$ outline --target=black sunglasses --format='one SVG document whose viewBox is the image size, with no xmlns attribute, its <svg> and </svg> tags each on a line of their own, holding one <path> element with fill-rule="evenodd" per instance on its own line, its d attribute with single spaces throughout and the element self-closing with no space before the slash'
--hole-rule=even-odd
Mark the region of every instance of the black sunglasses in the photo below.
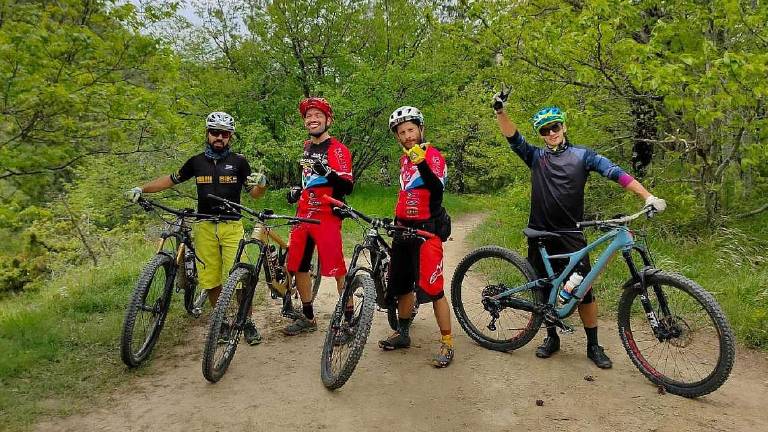
<svg viewBox="0 0 768 432">
<path fill-rule="evenodd" d="M 550 126 L 542 127 L 539 131 L 540 135 L 543 136 L 547 136 L 552 132 L 559 133 L 562 128 L 562 124 L 560 123 L 556 123 Z"/>
<path fill-rule="evenodd" d="M 232 132 L 231 131 L 215 129 L 209 129 L 208 132 L 211 136 L 217 137 L 230 138 L 232 134 Z"/>
</svg>

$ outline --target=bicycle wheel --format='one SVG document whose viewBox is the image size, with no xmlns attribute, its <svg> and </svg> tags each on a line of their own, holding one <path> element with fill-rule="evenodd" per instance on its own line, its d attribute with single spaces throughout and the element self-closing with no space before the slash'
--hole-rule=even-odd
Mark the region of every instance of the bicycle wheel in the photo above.
<svg viewBox="0 0 768 432">
<path fill-rule="evenodd" d="M 619 336 L 632 362 L 654 384 L 662 386 L 670 393 L 691 398 L 708 394 L 720 387 L 728 377 L 733 365 L 735 353 L 734 336 L 725 316 L 714 298 L 696 283 L 678 274 L 659 272 L 646 277 L 648 299 L 658 320 L 659 330 L 655 333 L 642 306 L 639 285 L 626 289 L 621 297 L 618 308 L 618 318 Z"/>
<path fill-rule="evenodd" d="M 326 387 L 331 390 L 337 389 L 343 386 L 352 374 L 362 354 L 370 331 L 375 305 L 376 294 L 373 280 L 367 272 L 362 270 L 356 270 L 350 284 L 346 286 L 337 304 L 331 319 L 323 348 L 321 362 L 321 380 Z M 351 319 L 347 322 L 343 312 L 350 298 L 354 301 L 354 309 Z"/>
<path fill-rule="evenodd" d="M 236 289 L 247 290 L 251 280 L 251 275 L 247 268 L 239 268 L 232 272 L 224 285 L 214 308 L 211 318 L 203 352 L 202 371 L 204 376 L 209 382 L 216 383 L 223 377 L 236 352 L 242 330 L 236 325 L 240 311 L 235 296 Z"/>
<path fill-rule="evenodd" d="M 141 272 L 126 311 L 121 338 L 121 359 L 129 367 L 137 367 L 149 357 L 158 339 L 166 318 L 169 309 L 174 281 L 175 270 L 171 258 L 164 254 L 157 254 L 149 262 Z"/>
<path fill-rule="evenodd" d="M 528 262 L 516 252 L 496 246 L 486 246 L 472 252 L 462 259 L 455 271 L 451 286 L 451 300 L 457 320 L 466 333 L 481 346 L 493 350 L 508 351 L 520 348 L 529 342 L 540 329 L 543 319 L 543 315 L 531 312 L 509 308 L 501 309 L 494 328 L 490 325 L 492 320 L 491 312 L 487 311 L 482 303 L 483 296 L 499 294 L 507 289 L 522 285 L 535 279 L 535 273 Z M 544 302 L 541 290 L 531 289 L 515 294 L 516 297 L 532 302 Z"/>
</svg>

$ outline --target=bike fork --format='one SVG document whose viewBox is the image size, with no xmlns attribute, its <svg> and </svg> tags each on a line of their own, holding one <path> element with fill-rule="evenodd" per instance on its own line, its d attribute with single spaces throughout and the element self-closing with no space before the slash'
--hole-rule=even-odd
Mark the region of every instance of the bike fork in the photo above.
<svg viewBox="0 0 768 432">
<path fill-rule="evenodd" d="M 634 250 L 637 250 L 643 260 L 644 266 L 643 271 L 638 271 L 631 256 L 631 249 L 623 250 L 622 254 L 628 266 L 630 273 L 635 284 L 639 285 L 639 295 L 643 309 L 650 326 L 653 330 L 655 336 L 661 340 L 661 327 L 660 322 L 648 295 L 648 287 L 646 283 L 646 276 L 649 270 L 653 268 L 650 258 L 646 250 L 635 246 Z M 653 285 L 652 288 L 659 304 L 659 311 L 664 316 L 669 316 L 669 310 L 665 295 L 658 285 Z"/>
</svg>

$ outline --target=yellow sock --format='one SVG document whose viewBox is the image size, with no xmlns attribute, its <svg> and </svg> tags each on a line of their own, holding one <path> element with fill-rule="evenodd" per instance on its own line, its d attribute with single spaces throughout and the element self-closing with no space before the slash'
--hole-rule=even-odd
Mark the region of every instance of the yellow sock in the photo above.
<svg viewBox="0 0 768 432">
<path fill-rule="evenodd" d="M 449 335 L 442 335 L 441 338 L 441 343 L 442 343 L 452 348 L 453 346 L 453 339 L 452 334 L 447 334 Z"/>
</svg>

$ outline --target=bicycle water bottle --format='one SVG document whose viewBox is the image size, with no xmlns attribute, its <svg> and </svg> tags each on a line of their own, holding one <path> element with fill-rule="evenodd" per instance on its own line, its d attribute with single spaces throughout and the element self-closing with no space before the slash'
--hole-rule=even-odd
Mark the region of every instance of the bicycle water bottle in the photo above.
<svg viewBox="0 0 768 432">
<path fill-rule="evenodd" d="M 567 303 L 572 297 L 573 293 L 582 281 L 583 280 L 583 276 L 576 272 L 574 272 L 567 281 L 564 285 L 559 294 L 560 299 L 563 303 Z"/>
</svg>

